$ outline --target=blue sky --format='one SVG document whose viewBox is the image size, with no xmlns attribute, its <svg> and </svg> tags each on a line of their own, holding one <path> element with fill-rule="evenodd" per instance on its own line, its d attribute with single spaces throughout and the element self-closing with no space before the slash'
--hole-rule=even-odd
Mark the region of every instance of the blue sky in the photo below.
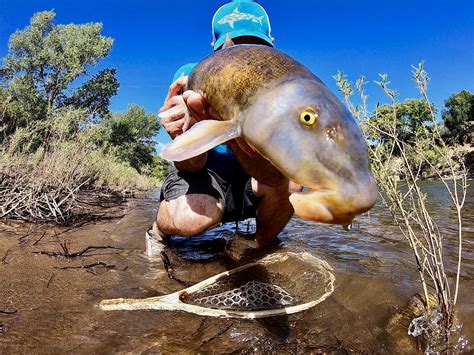
<svg viewBox="0 0 474 355">
<path fill-rule="evenodd" d="M 411 66 L 423 59 L 430 76 L 429 92 L 432 100 L 439 109 L 448 96 L 463 89 L 474 92 L 474 0 L 449 1 L 431 0 L 372 0 L 346 1 L 260 0 L 270 17 L 277 48 L 281 49 L 307 66 L 333 90 L 337 90 L 332 76 L 339 70 L 344 70 L 353 81 L 361 74 L 365 75 L 370 83 L 367 87 L 370 107 L 386 100 L 372 81 L 378 79 L 378 73 L 387 73 L 394 89 L 398 90 L 400 100 L 419 96 L 410 75 Z M 0 57 L 6 56 L 8 38 L 15 30 L 26 26 L 32 14 L 38 11 L 55 9 L 57 23 L 70 23 L 103 22 L 103 34 L 115 38 L 111 55 L 101 62 L 98 68 L 115 67 L 121 85 L 119 93 L 112 101 L 112 111 L 124 111 L 130 103 L 143 105 L 147 111 L 157 113 L 162 103 L 174 72 L 184 63 L 198 61 L 211 52 L 210 22 L 214 11 L 226 1 L 152 1 L 136 0 L 132 1 L 92 0 L 73 1 L 69 0 L 24 0 L 18 1 L 0 0 Z M 161 132 L 156 139 L 161 142 L 170 141 L 165 133 Z"/>
</svg>

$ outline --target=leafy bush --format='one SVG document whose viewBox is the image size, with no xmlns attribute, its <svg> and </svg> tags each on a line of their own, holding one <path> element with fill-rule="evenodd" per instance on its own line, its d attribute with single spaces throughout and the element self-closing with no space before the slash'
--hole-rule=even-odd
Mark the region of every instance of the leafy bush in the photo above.
<svg viewBox="0 0 474 355">
<path fill-rule="evenodd" d="M 442 113 L 442 117 L 447 131 L 445 134 L 445 138 L 452 143 L 472 143 L 474 139 L 474 95 L 467 91 L 463 90 L 461 92 L 452 94 L 444 103 L 445 107 Z"/>
<path fill-rule="evenodd" d="M 155 115 L 146 113 L 143 107 L 136 105 L 131 105 L 126 112 L 120 113 L 113 113 L 96 126 L 92 128 L 89 135 L 90 141 L 108 153 L 116 157 L 121 161 L 128 164 L 140 172 L 153 164 L 153 159 L 154 147 L 155 143 L 153 139 L 160 127 Z"/>
</svg>

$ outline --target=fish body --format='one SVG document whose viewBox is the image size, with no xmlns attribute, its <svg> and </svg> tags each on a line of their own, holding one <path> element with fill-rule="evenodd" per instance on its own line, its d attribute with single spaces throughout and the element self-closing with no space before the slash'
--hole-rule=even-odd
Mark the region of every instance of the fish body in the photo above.
<svg viewBox="0 0 474 355">
<path fill-rule="evenodd" d="M 163 148 L 161 155 L 166 159 L 176 161 L 184 160 L 200 154 L 228 140 L 241 137 L 256 151 L 270 162 L 291 181 L 307 187 L 309 191 L 291 194 L 290 199 L 296 214 L 304 218 L 324 223 L 349 224 L 356 215 L 365 212 L 373 206 L 376 200 L 377 188 L 370 171 L 366 143 L 361 131 L 351 114 L 317 76 L 291 57 L 271 47 L 256 45 L 240 45 L 223 49 L 209 56 L 199 63 L 190 75 L 188 83 L 189 89 L 202 93 L 211 106 L 219 113 L 223 121 L 209 120 L 201 121 Z"/>
</svg>

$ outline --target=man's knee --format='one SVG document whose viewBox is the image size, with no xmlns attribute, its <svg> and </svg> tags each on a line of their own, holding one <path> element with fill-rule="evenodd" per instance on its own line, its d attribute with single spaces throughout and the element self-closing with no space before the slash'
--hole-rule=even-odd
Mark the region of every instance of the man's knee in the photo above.
<svg viewBox="0 0 474 355">
<path fill-rule="evenodd" d="M 209 195 L 197 194 L 181 196 L 171 201 L 162 201 L 158 212 L 157 219 L 158 228 L 165 233 L 170 234 L 188 236 L 199 234 L 219 224 L 222 218 L 223 212 L 223 206 L 217 199 Z"/>
</svg>

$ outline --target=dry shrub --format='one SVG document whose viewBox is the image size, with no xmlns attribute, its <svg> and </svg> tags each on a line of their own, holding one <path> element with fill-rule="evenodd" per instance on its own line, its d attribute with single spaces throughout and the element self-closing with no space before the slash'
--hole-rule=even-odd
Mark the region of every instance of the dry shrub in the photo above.
<svg viewBox="0 0 474 355">
<path fill-rule="evenodd" d="M 379 195 L 384 204 L 390 211 L 394 220 L 413 251 L 417 265 L 425 306 L 424 314 L 412 320 L 408 333 L 414 336 L 423 336 L 426 342 L 426 351 L 445 351 L 449 349 L 456 349 L 451 336 L 459 332 L 459 326 L 455 325 L 455 310 L 459 289 L 463 235 L 461 211 L 466 197 L 468 173 L 463 158 L 465 153 L 463 148 L 448 146 L 444 141 L 427 93 L 428 77 L 421 62 L 418 67 L 414 67 L 413 76 L 422 97 L 430 109 L 430 122 L 411 133 L 415 139 L 407 142 L 400 137 L 400 129 L 397 117 L 397 93 L 390 88 L 387 75 L 380 75 L 382 81 L 376 82 L 390 99 L 390 109 L 383 114 L 379 114 L 379 107 L 369 114 L 364 90 L 365 78 L 360 76 L 355 86 L 363 105 L 354 106 L 350 100 L 353 93 L 352 85 L 341 72 L 334 77 L 345 97 L 346 104 L 356 118 L 358 118 L 362 129 L 367 138 L 372 170 L 379 186 Z M 427 196 L 420 187 L 420 181 L 427 176 L 434 176 L 441 182 L 449 195 L 457 218 L 457 239 L 445 238 L 427 208 Z M 447 242 L 457 250 L 457 262 L 454 270 L 449 270 L 445 251 Z M 463 342 L 459 337 L 458 344 Z"/>
<path fill-rule="evenodd" d="M 35 221 L 52 221 L 60 223 L 68 223 L 77 218 L 78 204 L 77 196 L 84 191 L 93 191 L 99 199 L 112 192 L 131 192 L 157 186 L 155 179 L 142 176 L 134 169 L 118 161 L 115 157 L 104 154 L 87 141 L 87 134 L 79 130 L 80 120 L 76 119 L 81 112 L 68 110 L 60 112 L 45 122 L 39 124 L 32 130 L 19 129 L 0 150 L 0 217 L 20 218 Z M 39 141 L 41 141 L 40 147 L 35 148 Z"/>
</svg>

